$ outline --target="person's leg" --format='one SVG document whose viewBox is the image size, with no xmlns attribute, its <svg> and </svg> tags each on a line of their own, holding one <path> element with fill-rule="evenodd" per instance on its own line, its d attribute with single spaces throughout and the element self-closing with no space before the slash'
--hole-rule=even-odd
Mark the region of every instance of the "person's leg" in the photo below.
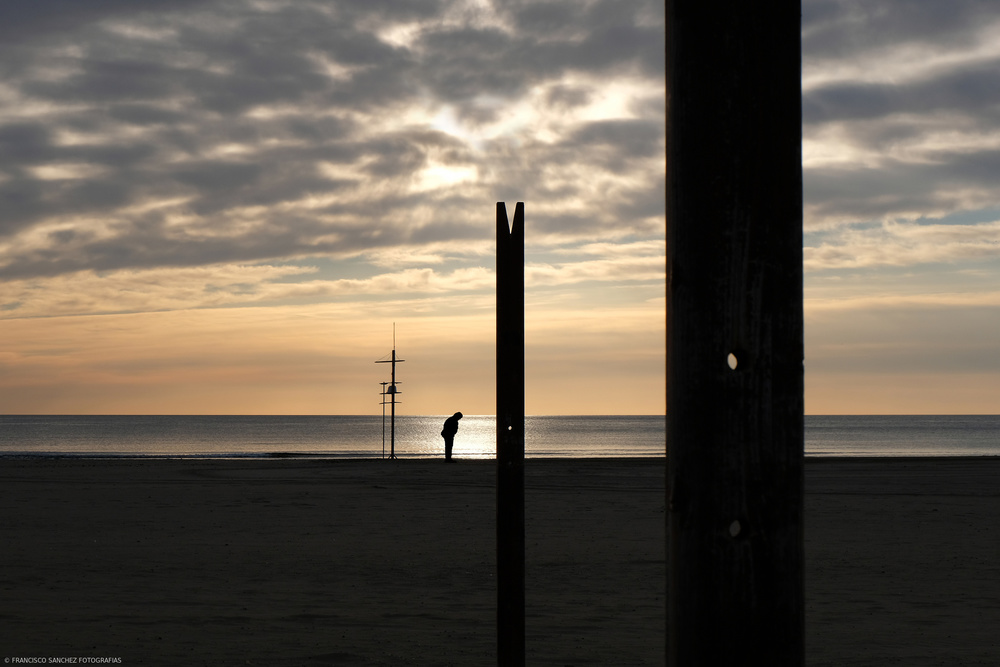
<svg viewBox="0 0 1000 667">
<path fill-rule="evenodd" d="M 445 456 L 446 460 L 451 460 L 452 458 L 453 441 L 453 437 L 445 437 Z"/>
</svg>

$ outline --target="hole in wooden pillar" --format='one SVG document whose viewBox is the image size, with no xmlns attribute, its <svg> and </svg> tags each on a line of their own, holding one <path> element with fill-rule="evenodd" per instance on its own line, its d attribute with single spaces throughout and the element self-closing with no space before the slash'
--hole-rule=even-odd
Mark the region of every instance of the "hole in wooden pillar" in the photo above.
<svg viewBox="0 0 1000 667">
<path fill-rule="evenodd" d="M 738 365 L 738 360 L 736 354 L 732 352 L 728 354 L 727 361 L 729 368 L 735 371 Z"/>
</svg>

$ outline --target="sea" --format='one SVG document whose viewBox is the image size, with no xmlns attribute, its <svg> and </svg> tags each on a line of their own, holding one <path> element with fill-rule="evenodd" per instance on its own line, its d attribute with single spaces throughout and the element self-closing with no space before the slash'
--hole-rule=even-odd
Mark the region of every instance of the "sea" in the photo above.
<svg viewBox="0 0 1000 667">
<path fill-rule="evenodd" d="M 394 423 L 379 416 L 88 416 L 0 415 L 0 457 L 205 458 L 316 457 L 325 458 L 435 458 L 444 455 L 440 432 L 445 416 L 397 416 Z M 805 421 L 805 453 L 807 457 L 988 456 L 1000 456 L 1000 415 L 900 416 L 865 416 L 806 416 Z M 525 426 L 526 458 L 665 457 L 665 416 L 527 416 Z M 495 418 L 488 415 L 467 415 L 461 420 L 453 454 L 456 458 L 485 459 L 495 458 Z"/>
</svg>

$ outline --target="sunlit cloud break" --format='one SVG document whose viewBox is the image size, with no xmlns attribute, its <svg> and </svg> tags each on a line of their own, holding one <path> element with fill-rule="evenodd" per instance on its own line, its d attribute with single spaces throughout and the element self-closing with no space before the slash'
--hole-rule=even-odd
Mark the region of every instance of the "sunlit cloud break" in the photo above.
<svg viewBox="0 0 1000 667">
<path fill-rule="evenodd" d="M 64 3 L 60 0 L 13 0 L 0 7 L 0 333 L 6 344 L 0 364 L 0 400 L 20 411 L 112 411 L 366 412 L 372 409 L 358 383 L 380 380 L 369 356 L 382 357 L 395 321 L 401 348 L 409 347 L 408 407 L 434 413 L 459 400 L 468 414 L 490 411 L 490 384 L 477 380 L 492 352 L 495 203 L 526 202 L 529 329 L 535 351 L 576 336 L 573 355 L 546 359 L 547 372 L 527 388 L 536 412 L 662 411 L 664 240 L 664 23 L 662 2 L 564 2 L 237 0 Z M 598 395 L 569 407 L 558 377 L 578 387 L 615 381 L 626 388 L 613 408 Z M 618 360 L 609 339 L 633 355 L 618 368 L 588 376 L 578 358 Z M 456 377 L 446 357 L 461 366 L 476 359 L 473 377 Z M 594 323 L 610 319 L 629 323 L 592 335 Z"/>
<path fill-rule="evenodd" d="M 664 3 L 622 0 L 522 2 L 465 1 L 171 0 L 78 2 L 11 0 L 0 5 L 0 379 L 0 400 L 21 410 L 120 411 L 144 388 L 130 410 L 202 410 L 366 412 L 355 384 L 379 381 L 369 355 L 382 356 L 394 321 L 410 356 L 410 406 L 449 414 L 469 400 L 490 411 L 488 367 L 476 367 L 474 380 L 459 371 L 468 360 L 492 356 L 494 203 L 526 202 L 526 272 L 532 412 L 605 412 L 612 375 L 618 404 L 646 414 L 663 411 L 665 283 Z M 847 338 L 852 349 L 886 349 L 883 333 L 892 331 L 900 349 L 918 349 L 928 340 L 893 323 L 920 303 L 920 320 L 953 322 L 948 351 L 966 339 L 977 354 L 1000 359 L 995 343 L 971 335 L 993 319 L 1000 203 L 1000 10 L 982 0 L 806 0 L 802 3 L 804 212 L 807 382 L 831 405 L 846 405 L 822 379 L 837 366 L 829 331 Z M 941 398 L 951 381 L 929 348 L 879 372 L 938 375 Z M 222 378 L 250 377 L 239 364 L 254 368 L 241 405 Z M 155 377 L 168 377 L 172 389 L 157 400 Z M 199 344 L 227 346 L 225 355 L 196 349 Z M 99 362 L 84 361 L 93 345 L 103 346 Z M 939 412 L 962 412 L 942 398 Z M 115 375 L 100 374 L 121 354 Z M 290 334 L 306 319 L 308 336 Z M 117 330 L 137 332 L 123 344 Z M 807 395 L 809 410 L 825 410 Z"/>
</svg>

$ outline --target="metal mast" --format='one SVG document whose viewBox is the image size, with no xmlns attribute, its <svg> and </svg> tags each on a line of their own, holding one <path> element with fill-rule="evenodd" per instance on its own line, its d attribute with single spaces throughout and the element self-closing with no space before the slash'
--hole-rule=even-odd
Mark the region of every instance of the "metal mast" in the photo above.
<svg viewBox="0 0 1000 667">
<path fill-rule="evenodd" d="M 396 358 L 395 341 L 395 327 L 393 324 L 393 348 L 391 352 L 391 358 L 387 360 L 379 360 L 374 363 L 391 363 L 391 381 L 386 389 L 385 383 L 381 383 L 383 386 L 383 415 L 384 415 L 385 395 L 390 397 L 391 414 L 390 421 L 390 459 L 396 459 L 394 450 L 395 416 L 396 396 L 399 392 L 397 388 L 396 376 L 396 363 L 405 361 L 406 360 Z M 384 451 L 384 417 L 383 418 L 383 453 Z"/>
<path fill-rule="evenodd" d="M 386 403 L 385 399 L 386 393 L 386 387 L 389 383 L 384 381 L 379 384 L 382 386 L 381 396 L 382 416 L 382 458 L 385 459 L 385 407 Z"/>
</svg>

